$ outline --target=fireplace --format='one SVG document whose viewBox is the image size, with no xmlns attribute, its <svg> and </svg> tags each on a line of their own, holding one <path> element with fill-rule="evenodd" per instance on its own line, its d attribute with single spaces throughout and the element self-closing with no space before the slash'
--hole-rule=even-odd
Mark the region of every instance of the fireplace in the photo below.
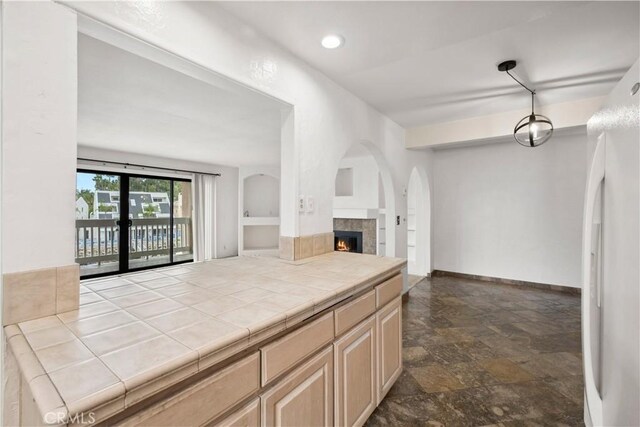
<svg viewBox="0 0 640 427">
<path fill-rule="evenodd" d="M 363 238 L 363 233 L 356 231 L 348 231 L 334 230 L 334 250 L 337 251 L 350 252 L 363 253 L 363 248 L 362 244 Z"/>
<path fill-rule="evenodd" d="M 355 237 L 358 241 L 355 246 L 357 253 L 370 254 L 376 255 L 377 251 L 377 223 L 376 219 L 344 218 L 333 218 L 334 232 L 336 237 L 340 236 L 340 233 L 347 233 L 344 237 Z M 337 245 L 339 240 L 335 239 L 335 250 L 338 250 Z M 352 245 L 348 245 L 353 253 Z"/>
</svg>

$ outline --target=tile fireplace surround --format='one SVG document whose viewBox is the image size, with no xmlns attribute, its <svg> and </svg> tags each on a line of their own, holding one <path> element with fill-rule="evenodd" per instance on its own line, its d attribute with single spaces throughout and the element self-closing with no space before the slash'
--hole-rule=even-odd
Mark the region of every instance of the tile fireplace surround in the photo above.
<svg viewBox="0 0 640 427">
<path fill-rule="evenodd" d="M 377 252 L 376 248 L 377 244 L 376 227 L 376 219 L 358 219 L 334 218 L 333 222 L 334 224 L 334 230 L 347 231 L 357 231 L 363 233 L 363 254 L 371 254 L 375 255 Z"/>
</svg>

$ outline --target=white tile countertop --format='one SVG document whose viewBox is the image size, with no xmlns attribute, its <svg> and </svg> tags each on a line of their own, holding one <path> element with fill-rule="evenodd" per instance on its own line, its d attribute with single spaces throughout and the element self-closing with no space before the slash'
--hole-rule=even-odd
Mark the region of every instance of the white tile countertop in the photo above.
<svg viewBox="0 0 640 427">
<path fill-rule="evenodd" d="M 78 310 L 7 326 L 5 332 L 24 378 L 42 415 L 53 412 L 67 420 L 85 411 L 95 411 L 99 421 L 244 350 L 363 290 L 400 271 L 407 263 L 402 259 L 338 252 L 334 252 L 296 262 L 264 257 L 235 257 L 81 282 L 80 306 Z"/>
</svg>

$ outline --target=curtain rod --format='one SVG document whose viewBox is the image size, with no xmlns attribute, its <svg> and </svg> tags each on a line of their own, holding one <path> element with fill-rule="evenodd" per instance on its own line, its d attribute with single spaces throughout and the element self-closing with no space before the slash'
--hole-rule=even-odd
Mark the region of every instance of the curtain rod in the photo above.
<svg viewBox="0 0 640 427">
<path fill-rule="evenodd" d="M 222 174 L 218 173 L 211 173 L 179 169 L 145 165 L 112 161 L 101 160 L 85 158 L 77 158 L 77 160 L 82 161 L 86 161 L 100 163 L 104 165 L 111 164 L 119 165 L 127 167 L 136 167 L 144 169 L 152 169 L 168 171 L 177 172 L 199 174 L 203 175 L 207 175 L 219 177 Z"/>
</svg>

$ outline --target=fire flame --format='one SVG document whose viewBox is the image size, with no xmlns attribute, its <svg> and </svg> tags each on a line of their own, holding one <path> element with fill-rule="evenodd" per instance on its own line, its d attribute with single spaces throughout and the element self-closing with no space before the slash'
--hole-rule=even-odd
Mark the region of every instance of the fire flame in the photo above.
<svg viewBox="0 0 640 427">
<path fill-rule="evenodd" d="M 349 251 L 349 248 L 344 240 L 339 240 L 337 246 L 337 250 L 340 251 Z"/>
</svg>

